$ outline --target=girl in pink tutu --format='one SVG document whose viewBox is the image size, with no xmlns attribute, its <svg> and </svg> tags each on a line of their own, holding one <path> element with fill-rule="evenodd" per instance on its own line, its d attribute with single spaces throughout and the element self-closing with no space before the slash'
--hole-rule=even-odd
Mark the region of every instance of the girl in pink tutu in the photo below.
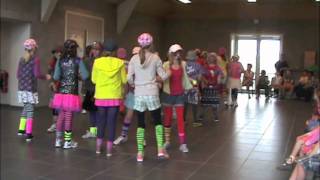
<svg viewBox="0 0 320 180">
<path fill-rule="evenodd" d="M 81 100 L 78 94 L 78 82 L 80 78 L 83 80 L 87 79 L 89 75 L 87 71 L 83 62 L 77 55 L 77 50 L 78 44 L 73 40 L 67 40 L 64 44 L 63 54 L 56 64 L 54 75 L 53 79 L 60 82 L 60 86 L 58 91 L 55 95 L 53 101 L 53 107 L 59 110 L 59 114 L 56 126 L 56 138 L 55 147 L 62 147 L 62 136 L 64 130 L 64 140 L 65 140 L 63 148 L 68 149 L 77 147 L 77 143 L 72 141 L 72 126 L 73 112 L 79 112 L 81 109 Z M 80 71 L 80 76 L 78 75 Z"/>
</svg>

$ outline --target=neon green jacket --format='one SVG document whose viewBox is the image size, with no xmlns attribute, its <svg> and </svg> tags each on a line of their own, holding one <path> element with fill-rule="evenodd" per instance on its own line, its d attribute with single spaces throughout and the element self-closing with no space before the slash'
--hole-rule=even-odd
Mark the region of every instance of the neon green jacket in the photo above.
<svg viewBox="0 0 320 180">
<path fill-rule="evenodd" d="M 113 57 L 102 57 L 95 60 L 92 71 L 92 81 L 95 85 L 95 99 L 122 99 L 123 97 L 123 88 L 127 81 L 126 74 L 125 66 L 123 60 Z"/>
</svg>

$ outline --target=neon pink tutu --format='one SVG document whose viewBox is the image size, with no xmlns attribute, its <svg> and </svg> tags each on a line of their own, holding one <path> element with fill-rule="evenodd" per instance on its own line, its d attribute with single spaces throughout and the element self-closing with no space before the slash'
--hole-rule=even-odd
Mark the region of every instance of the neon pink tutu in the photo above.
<svg viewBox="0 0 320 180">
<path fill-rule="evenodd" d="M 111 107 L 120 106 L 122 102 L 122 100 L 120 99 L 95 99 L 95 105 L 101 107 Z"/>
<path fill-rule="evenodd" d="M 77 112 L 81 111 L 81 100 L 80 96 L 71 94 L 55 94 L 54 97 L 52 105 L 53 108 L 68 111 Z"/>
</svg>

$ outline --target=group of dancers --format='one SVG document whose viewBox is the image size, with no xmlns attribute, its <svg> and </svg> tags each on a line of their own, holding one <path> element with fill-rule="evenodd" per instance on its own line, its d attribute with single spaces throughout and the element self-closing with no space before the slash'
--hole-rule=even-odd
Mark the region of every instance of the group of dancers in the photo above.
<svg viewBox="0 0 320 180">
<path fill-rule="evenodd" d="M 148 33 L 143 33 L 137 39 L 138 46 L 133 48 L 131 60 L 127 60 L 127 51 L 123 48 L 119 48 L 115 41 L 109 40 L 103 43 L 95 42 L 86 48 L 86 56 L 82 59 L 77 56 L 78 45 L 76 41 L 69 39 L 64 42 L 63 46 L 52 51 L 53 57 L 49 63 L 48 74 L 42 75 L 40 69 L 40 61 L 37 55 L 38 45 L 34 39 L 27 39 L 24 44 L 25 53 L 20 59 L 17 73 L 18 83 L 18 101 L 23 104 L 23 109 L 21 114 L 18 135 L 25 135 L 27 143 L 31 141 L 33 137 L 32 133 L 34 118 L 34 106 L 38 103 L 37 80 L 41 79 L 50 81 L 50 88 L 53 93 L 50 105 L 53 111 L 53 124 L 47 131 L 56 133 L 55 148 L 73 149 L 79 145 L 73 140 L 73 122 L 74 114 L 84 109 L 89 112 L 90 126 L 82 138 L 96 138 L 96 153 L 105 152 L 107 157 L 112 156 L 113 145 L 117 145 L 126 142 L 128 138 L 128 132 L 135 114 L 137 118 L 136 140 L 137 144 L 137 161 L 142 162 L 144 158 L 145 140 L 145 112 L 149 111 L 154 122 L 158 159 L 165 159 L 169 158 L 167 151 L 171 144 L 170 138 L 174 111 L 177 119 L 178 134 L 180 145 L 179 150 L 185 153 L 189 152 L 187 144 L 185 128 L 185 119 L 187 111 L 191 107 L 194 127 L 202 126 L 202 120 L 206 107 L 212 108 L 215 123 L 219 121 L 218 110 L 220 99 L 226 91 L 226 86 L 230 91 L 230 105 L 237 106 L 237 95 L 241 85 L 240 77 L 244 70 L 242 65 L 239 61 L 239 56 L 233 56 L 229 62 L 226 57 L 226 50 L 222 47 L 218 53 L 210 52 L 202 52 L 198 49 L 188 51 L 184 57 L 183 48 L 178 44 L 171 45 L 168 51 L 168 59 L 164 64 L 153 48 L 153 37 Z M 115 138 L 118 115 L 125 105 L 126 111 L 120 136 Z M 79 91 L 79 81 L 83 82 L 82 92 L 86 95 L 82 103 Z M 105 140 L 105 131 L 107 127 L 107 137 Z M 201 112 L 197 114 L 200 107 Z"/>
</svg>

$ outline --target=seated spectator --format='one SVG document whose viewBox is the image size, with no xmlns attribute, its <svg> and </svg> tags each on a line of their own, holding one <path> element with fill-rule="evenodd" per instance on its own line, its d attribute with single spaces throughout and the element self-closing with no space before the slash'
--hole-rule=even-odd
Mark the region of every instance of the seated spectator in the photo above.
<svg viewBox="0 0 320 180">
<path fill-rule="evenodd" d="M 274 91 L 275 97 L 278 97 L 279 96 L 281 87 L 283 83 L 283 79 L 279 72 L 278 72 L 274 75 L 276 76 L 272 78 L 271 83 L 271 87 L 272 87 Z"/>
<path fill-rule="evenodd" d="M 260 90 L 263 89 L 265 90 L 265 94 L 266 98 L 269 98 L 269 94 L 270 90 L 268 76 L 266 76 L 266 71 L 264 70 L 262 70 L 260 76 L 258 78 L 256 89 L 256 95 L 258 99 L 260 96 Z"/>
<path fill-rule="evenodd" d="M 282 165 L 282 167 L 285 167 L 290 166 L 294 163 L 298 156 L 302 156 L 309 155 L 312 151 L 315 146 L 319 143 L 320 127 L 320 126 L 317 126 L 311 131 L 302 135 L 297 137 L 296 142 L 290 155 L 285 161 Z"/>
<path fill-rule="evenodd" d="M 294 82 L 290 69 L 289 71 L 288 69 L 284 71 L 283 78 L 283 83 L 282 85 L 280 94 L 281 98 L 284 98 L 289 95 L 290 96 L 292 95 L 294 87 Z"/>
<path fill-rule="evenodd" d="M 250 98 L 250 93 L 249 91 L 251 86 L 253 86 L 253 84 L 254 72 L 251 71 L 252 67 L 252 64 L 247 64 L 247 70 L 244 71 L 243 81 L 242 82 L 242 86 L 246 86 L 246 89 L 248 93 L 248 97 L 250 100 L 251 96 Z"/>
<path fill-rule="evenodd" d="M 312 171 L 316 173 L 319 173 L 320 171 L 320 155 L 319 151 L 320 151 L 319 145 L 319 141 L 313 148 L 311 152 L 307 155 L 301 158 L 297 159 L 297 163 L 291 175 L 289 180 L 305 180 L 306 178 L 306 171 Z"/>
<path fill-rule="evenodd" d="M 312 154 L 313 149 L 314 150 L 315 146 L 319 146 L 320 132 L 319 120 L 320 116 L 320 90 L 319 88 L 315 91 L 314 95 L 316 103 L 315 110 L 312 115 L 311 119 L 307 120 L 306 124 L 307 126 L 307 130 L 308 132 L 300 136 L 298 136 L 296 142 L 290 155 L 282 165 L 277 168 L 281 170 L 283 169 L 287 169 L 288 167 L 292 167 L 292 165 L 295 161 L 297 158 L 297 156 L 303 156 Z"/>
<path fill-rule="evenodd" d="M 306 101 L 310 101 L 312 98 L 314 87 L 316 85 L 314 77 L 312 72 L 307 72 L 309 71 L 305 70 L 299 79 L 299 80 L 298 84 L 294 87 L 294 93 L 298 99 L 302 98 Z"/>
</svg>

